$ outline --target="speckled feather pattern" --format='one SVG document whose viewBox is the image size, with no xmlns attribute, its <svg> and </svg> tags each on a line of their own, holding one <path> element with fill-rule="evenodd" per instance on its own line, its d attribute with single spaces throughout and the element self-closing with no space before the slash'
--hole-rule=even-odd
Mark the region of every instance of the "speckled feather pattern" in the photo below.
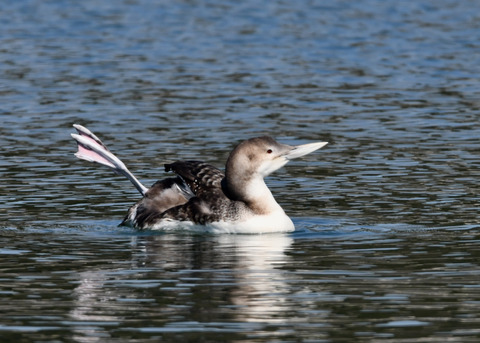
<svg viewBox="0 0 480 343">
<path fill-rule="evenodd" d="M 251 138 L 240 143 L 231 152 L 226 164 L 225 173 L 207 163 L 196 161 L 180 161 L 165 165 L 165 170 L 174 172 L 177 176 L 158 181 L 149 188 L 141 184 L 118 158 L 110 152 L 96 136 L 83 126 L 75 124 L 78 134 L 72 134 L 78 145 L 77 157 L 104 165 L 126 176 L 144 197 L 130 208 L 122 224 L 133 226 L 138 229 L 151 229 L 168 230 L 179 226 L 188 227 L 198 227 L 217 232 L 245 233 L 286 232 L 294 230 L 294 224 L 276 201 L 264 181 L 264 177 L 283 166 L 290 160 L 312 152 L 324 146 L 327 142 L 318 142 L 294 146 L 282 144 L 267 136 Z"/>
<path fill-rule="evenodd" d="M 209 164 L 197 161 L 180 161 L 165 165 L 165 170 L 175 172 L 177 177 L 156 182 L 149 190 L 145 197 L 132 207 L 122 224 L 132 224 L 139 229 L 148 228 L 163 220 L 187 221 L 202 225 L 223 220 L 237 220 L 240 214 L 249 211 L 242 202 L 233 201 L 226 196 L 222 189 L 223 172 Z M 172 201 L 165 201 L 166 197 L 179 193 L 178 188 L 185 187 L 186 184 L 194 195 L 189 200 L 185 197 L 177 197 Z"/>
</svg>

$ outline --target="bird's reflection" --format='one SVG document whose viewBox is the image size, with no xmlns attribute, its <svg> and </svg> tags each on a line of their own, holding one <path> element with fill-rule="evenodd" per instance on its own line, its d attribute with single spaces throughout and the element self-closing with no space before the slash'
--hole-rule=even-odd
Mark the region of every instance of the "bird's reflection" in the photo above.
<svg viewBox="0 0 480 343">
<path fill-rule="evenodd" d="M 178 235 L 167 234 L 154 236 L 133 236 L 129 247 L 117 251 L 119 256 L 108 257 L 116 263 L 102 263 L 79 274 L 79 284 L 75 289 L 75 305 L 71 312 L 72 319 L 78 322 L 89 322 L 89 326 L 77 326 L 75 341 L 90 342 L 102 341 L 108 333 L 110 327 L 128 327 L 134 329 L 150 325 L 154 321 L 159 327 L 170 325 L 182 317 L 182 322 L 204 323 L 225 321 L 237 323 L 274 323 L 275 319 L 284 317 L 282 313 L 288 310 L 285 297 L 288 285 L 283 267 L 288 263 L 289 257 L 286 253 L 294 240 L 287 234 L 249 235 Z"/>
<path fill-rule="evenodd" d="M 234 266 L 235 277 L 238 287 L 232 291 L 231 300 L 237 307 L 236 319 L 249 322 L 273 322 L 277 318 L 285 316 L 278 316 L 281 312 L 286 310 L 285 305 L 285 295 L 287 291 L 286 276 L 280 267 L 284 266 L 287 262 L 287 256 L 284 252 L 292 245 L 292 239 L 287 235 L 278 235 L 248 236 L 227 236 L 219 237 L 219 241 L 233 246 L 235 250 L 236 262 Z"/>
</svg>

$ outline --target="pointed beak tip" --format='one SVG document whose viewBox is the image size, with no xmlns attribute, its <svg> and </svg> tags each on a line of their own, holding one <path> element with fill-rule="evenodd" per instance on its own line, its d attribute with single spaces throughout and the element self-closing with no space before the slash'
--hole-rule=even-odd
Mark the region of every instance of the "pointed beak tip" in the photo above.
<svg viewBox="0 0 480 343">
<path fill-rule="evenodd" d="M 290 159 L 294 159 L 311 153 L 323 147 L 329 143 L 327 142 L 314 142 L 316 143 L 311 143 L 295 146 L 293 148 L 290 152 L 285 155 L 286 158 L 290 160 Z"/>
</svg>

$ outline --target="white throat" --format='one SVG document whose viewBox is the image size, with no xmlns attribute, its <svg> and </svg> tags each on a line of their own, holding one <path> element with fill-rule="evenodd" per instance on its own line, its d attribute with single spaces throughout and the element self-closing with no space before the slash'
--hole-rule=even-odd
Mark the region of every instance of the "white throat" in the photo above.
<svg viewBox="0 0 480 343">
<path fill-rule="evenodd" d="M 258 175 L 258 176 L 251 179 L 246 186 L 246 190 L 245 197 L 246 203 L 254 213 L 259 214 L 268 214 L 281 211 L 282 212 L 284 211 L 278 203 L 277 203 L 270 190 L 265 183 L 264 178 Z"/>
</svg>

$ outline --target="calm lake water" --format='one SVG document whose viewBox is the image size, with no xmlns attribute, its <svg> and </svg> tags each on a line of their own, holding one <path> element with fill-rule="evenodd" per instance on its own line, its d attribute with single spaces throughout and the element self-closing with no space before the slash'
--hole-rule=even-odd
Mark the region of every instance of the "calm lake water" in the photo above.
<svg viewBox="0 0 480 343">
<path fill-rule="evenodd" d="M 480 2 L 476 1 L 280 1 L 201 1 L 105 0 L 67 1 L 19 0 L 0 3 L 0 342 L 215 342 L 479 342 L 480 336 L 480 221 L 478 212 L 480 168 Z M 75 145 L 69 135 L 75 122 L 94 130 L 146 186 L 165 176 L 162 164 L 179 159 L 203 159 L 221 168 L 233 146 L 247 137 L 269 134 L 290 145 L 329 140 L 330 145 L 285 167 L 267 179 L 272 192 L 297 226 L 293 234 L 249 235 L 216 235 L 151 233 L 116 227 L 138 195 L 128 181 L 101 167 L 74 159 Z"/>
</svg>

